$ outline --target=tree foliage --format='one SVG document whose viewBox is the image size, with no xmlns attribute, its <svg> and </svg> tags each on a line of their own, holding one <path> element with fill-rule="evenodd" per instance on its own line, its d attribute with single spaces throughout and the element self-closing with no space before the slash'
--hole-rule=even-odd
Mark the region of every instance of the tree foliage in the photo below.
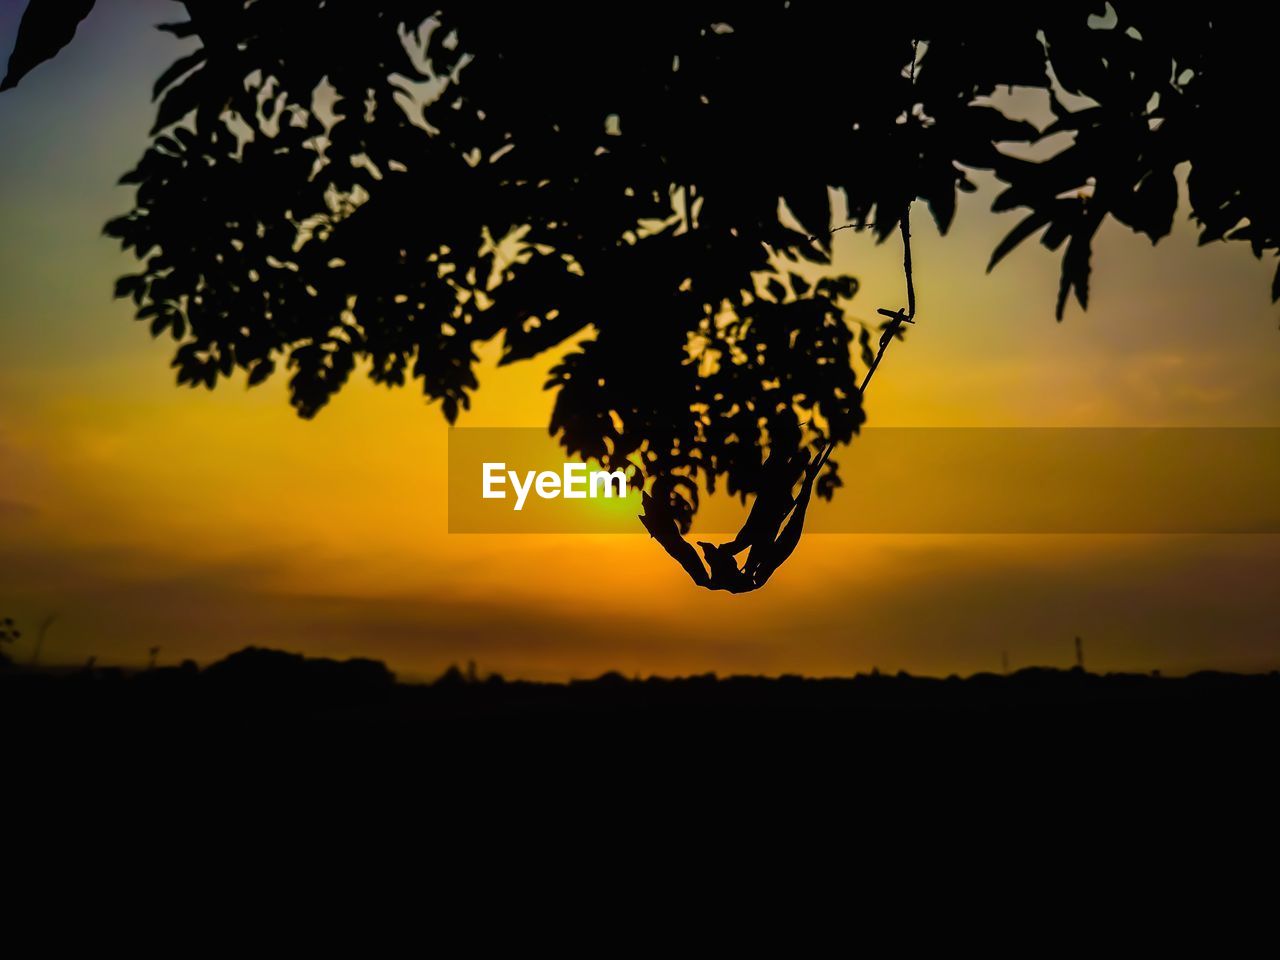
<svg viewBox="0 0 1280 960">
<path fill-rule="evenodd" d="M 1093 236 L 1108 216 L 1156 241 L 1169 232 L 1177 203 L 1175 167 L 1190 162 L 1190 206 L 1203 240 L 1243 240 L 1260 256 L 1280 249 L 1280 191 L 1258 102 L 1274 69 L 1255 49 L 1275 16 L 1230 3 L 1178 9 L 1142 4 L 837 5 L 796 0 L 734 5 L 693 0 L 621 6 L 426 4 L 404 0 L 187 0 L 185 18 L 161 26 L 191 47 L 157 81 L 153 141 L 123 182 L 137 186 L 135 208 L 106 226 L 142 264 L 116 284 L 154 335 L 173 337 L 178 383 L 211 387 L 241 370 L 251 385 L 284 374 L 297 412 L 313 417 L 360 366 L 378 384 L 415 385 L 454 422 L 476 388 L 476 345 L 501 337 L 503 364 L 526 360 L 573 339 L 546 384 L 557 393 L 550 427 L 568 450 L 612 465 L 637 460 L 650 476 L 685 476 L 744 495 L 759 487 L 763 446 L 848 442 L 864 419 L 854 366 L 859 344 L 844 312 L 858 282 L 829 272 L 813 283 L 794 264 L 829 265 L 830 230 L 850 220 L 890 237 L 911 201 L 922 200 L 945 233 L 974 170 L 992 170 L 1005 185 L 994 206 L 1024 216 L 992 255 L 992 265 L 1030 236 L 1063 255 L 1057 318 L 1072 295 L 1087 307 Z M 1049 90 L 1055 121 L 1044 130 L 1004 115 L 991 98 L 1012 86 Z M 1015 153 L 1059 133 L 1066 146 L 1039 162 Z M 816 490 L 827 497 L 837 483 L 831 461 Z M 876 341 L 861 331 L 863 362 Z"/>
</svg>

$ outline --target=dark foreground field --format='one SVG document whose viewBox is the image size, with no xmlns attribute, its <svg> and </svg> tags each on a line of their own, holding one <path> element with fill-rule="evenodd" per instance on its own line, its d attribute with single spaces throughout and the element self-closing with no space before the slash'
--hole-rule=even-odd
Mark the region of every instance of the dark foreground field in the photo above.
<svg viewBox="0 0 1280 960">
<path fill-rule="evenodd" d="M 1147 844 L 1180 856 L 1192 834 L 1215 850 L 1231 835 L 1231 849 L 1249 851 L 1272 830 L 1276 744 L 1280 721 L 1280 676 L 1203 673 L 1181 678 L 1038 669 L 946 679 L 877 675 L 827 679 L 704 676 L 634 681 L 615 675 L 561 685 L 472 678 L 454 670 L 432 684 L 400 684 L 380 662 L 320 660 L 249 648 L 215 664 L 143 671 L 0 671 L 0 720 L 10 795 L 61 823 L 108 829 L 116 817 L 210 824 L 235 814 L 269 833 L 310 815 L 334 823 L 423 825 L 430 810 L 451 842 L 471 836 L 452 827 L 457 819 L 555 844 L 570 831 L 612 844 L 640 834 L 736 844 L 767 825 L 786 834 L 812 833 L 818 852 L 831 842 L 897 844 L 909 836 L 945 844 L 957 837 L 1022 846 L 1023 831 L 1092 833 L 1100 824 L 1129 844 Z"/>
</svg>

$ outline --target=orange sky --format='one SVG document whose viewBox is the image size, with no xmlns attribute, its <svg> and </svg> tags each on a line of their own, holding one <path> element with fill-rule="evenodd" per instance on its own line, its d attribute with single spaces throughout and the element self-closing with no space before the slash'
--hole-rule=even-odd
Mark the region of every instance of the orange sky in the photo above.
<svg viewBox="0 0 1280 960">
<path fill-rule="evenodd" d="M 162 661 L 211 658 L 251 642 L 327 654 L 375 656 L 416 677 L 474 657 L 482 669 L 535 677 L 691 671 L 845 673 L 872 668 L 939 673 L 998 668 L 1002 649 L 1015 665 L 1070 662 L 1073 636 L 1083 635 L 1090 666 L 1100 669 L 1280 668 L 1280 592 L 1274 589 L 1280 540 L 1272 536 L 810 536 L 764 591 L 739 597 L 698 591 L 655 545 L 637 536 L 449 536 L 445 531 L 446 423 L 411 390 L 389 392 L 356 378 L 314 422 L 295 418 L 277 381 L 251 391 L 230 383 L 212 393 L 174 388 L 167 343 L 152 341 L 110 289 L 131 262 L 98 233 L 105 219 L 130 207 L 129 191 L 112 185 L 142 151 L 151 119 L 150 82 L 174 56 L 174 40 L 147 27 L 169 14 L 169 4 L 138 1 L 95 10 L 65 53 L 0 98 L 0 218 L 0 611 L 31 628 L 51 612 L 47 660 L 139 663 L 158 644 Z M 886 359 L 867 402 L 872 425 L 963 426 L 1280 425 L 1280 311 L 1267 300 L 1273 263 L 1258 263 L 1242 245 L 1200 248 L 1184 220 L 1158 248 L 1112 224 L 1102 229 L 1095 255 L 1091 311 L 1052 321 L 1057 258 L 1034 244 L 1020 249 L 987 277 L 988 252 L 1016 219 L 989 214 L 987 180 L 943 239 L 918 214 L 914 246 L 921 323 Z M 551 355 L 499 371 L 488 348 L 469 425 L 545 425 L 553 398 L 540 389 Z M 836 267 L 863 280 L 853 311 L 864 318 L 901 300 L 900 249 L 845 232 L 836 236 Z M 11 47 L 18 14 L 7 6 L 0 16 L 0 52 Z"/>
</svg>

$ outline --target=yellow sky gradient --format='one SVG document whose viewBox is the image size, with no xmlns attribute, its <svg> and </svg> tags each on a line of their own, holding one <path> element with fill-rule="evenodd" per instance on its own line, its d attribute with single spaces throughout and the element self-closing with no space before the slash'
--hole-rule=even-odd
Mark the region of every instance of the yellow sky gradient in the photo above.
<svg viewBox="0 0 1280 960">
<path fill-rule="evenodd" d="M 174 387 L 169 343 L 152 341 L 110 287 L 131 262 L 98 234 L 105 219 L 129 208 L 129 191 L 112 186 L 146 145 L 150 84 L 178 47 L 148 26 L 168 14 L 168 4 L 140 2 L 94 11 L 64 55 L 0 98 L 0 218 L 0 614 L 18 617 L 29 630 L 48 613 L 59 615 L 47 638 L 46 660 L 140 663 L 154 644 L 165 661 L 212 658 L 252 642 L 326 654 L 378 656 L 406 675 L 424 677 L 465 659 L 514 676 L 561 677 L 619 669 L 627 673 L 748 672 L 850 673 L 875 667 L 937 673 L 998 668 L 1002 649 L 1015 664 L 1070 661 L 1073 636 L 1083 635 L 1090 665 L 1100 669 L 1280 668 L 1280 604 L 1275 586 L 1280 544 L 1274 536 L 812 536 L 761 592 L 738 597 L 695 590 L 656 545 L 638 536 L 450 536 L 445 532 L 446 422 L 411 389 L 390 392 L 356 377 L 314 422 L 297 419 L 279 379 L 251 391 L 234 382 L 211 393 Z M 920 322 L 888 355 L 867 400 L 874 426 L 1280 426 L 1280 312 L 1266 298 L 1274 263 L 1257 263 L 1242 245 L 1200 248 L 1184 219 L 1159 248 L 1113 224 L 1104 227 L 1096 248 L 1091 311 L 1052 321 L 1057 258 L 1033 243 L 984 275 L 989 250 L 1016 220 L 987 213 L 993 192 L 987 180 L 942 239 L 918 210 L 914 246 Z M 488 345 L 469 426 L 545 426 L 553 400 L 541 387 L 555 354 L 500 370 Z M 845 231 L 836 236 L 836 267 L 861 279 L 854 315 L 901 303 L 900 250 Z M 0 19 L 0 50 L 10 48 L 17 18 L 8 8 Z M 856 446 L 840 460 L 855 470 Z"/>
</svg>

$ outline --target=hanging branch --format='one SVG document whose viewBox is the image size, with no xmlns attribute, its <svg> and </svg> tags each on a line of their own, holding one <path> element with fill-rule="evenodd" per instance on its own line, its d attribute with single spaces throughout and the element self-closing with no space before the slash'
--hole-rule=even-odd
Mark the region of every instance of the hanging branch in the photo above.
<svg viewBox="0 0 1280 960">
<path fill-rule="evenodd" d="M 657 478 L 652 493 L 642 493 L 643 513 L 639 518 L 654 539 L 684 568 L 696 585 L 709 589 L 741 593 L 761 588 L 798 545 L 814 483 L 835 447 L 835 440 L 830 438 L 820 455 L 812 459 L 803 449 L 789 454 L 773 450 L 763 465 L 764 479 L 744 525 L 732 541 L 719 545 L 699 540 L 702 555 L 683 537 L 669 500 L 675 484 L 686 478 Z M 898 310 L 878 309 L 878 313 L 889 318 L 859 391 L 863 397 L 888 348 L 905 324 L 914 323 L 916 308 L 910 244 L 910 200 L 900 218 L 907 306 Z M 793 497 L 790 490 L 803 478 L 800 493 Z M 735 557 L 745 550 L 748 556 L 740 567 Z"/>
</svg>

